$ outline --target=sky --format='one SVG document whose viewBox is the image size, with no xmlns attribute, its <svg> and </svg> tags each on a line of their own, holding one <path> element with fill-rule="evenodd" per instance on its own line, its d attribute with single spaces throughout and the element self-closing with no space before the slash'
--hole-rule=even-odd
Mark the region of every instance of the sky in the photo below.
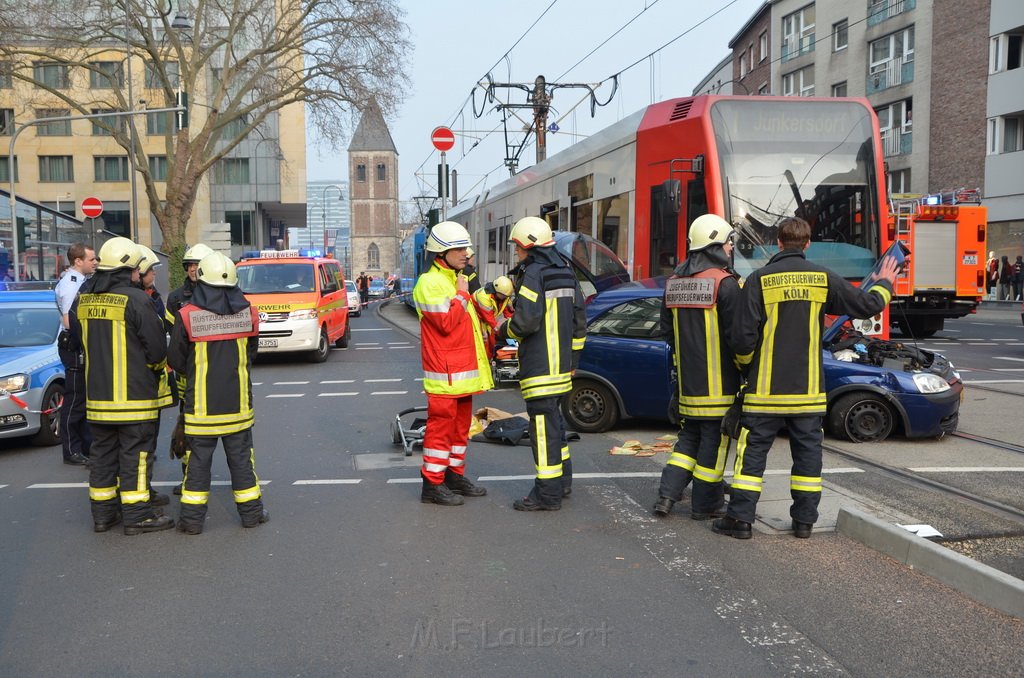
<svg viewBox="0 0 1024 678">
<path fill-rule="evenodd" d="M 407 57 L 411 86 L 399 108 L 385 113 L 399 155 L 400 199 L 409 201 L 414 195 L 436 194 L 436 168 L 439 158 L 430 141 L 431 130 L 443 124 L 456 130 L 456 147 L 446 155 L 450 166 L 459 172 L 459 200 L 473 196 L 511 176 L 504 165 L 505 141 L 500 115 L 477 89 L 476 110 L 484 114 L 477 119 L 468 95 L 489 71 L 494 82 L 531 84 L 540 73 L 550 82 L 591 84 L 607 81 L 595 91 L 599 102 L 607 101 L 612 90 L 610 76 L 641 60 L 621 75 L 615 96 L 591 118 L 589 101 L 583 101 L 586 89 L 557 89 L 548 122 L 556 121 L 561 130 L 548 136 L 548 156 L 568 147 L 574 141 L 596 132 L 656 101 L 691 95 L 693 88 L 729 53 L 728 44 L 764 0 L 516 0 L 401 0 L 414 49 Z M 309 181 L 347 178 L 346 149 L 331 149 L 316 138 L 315 130 L 308 130 L 307 168 Z M 526 91 L 498 89 L 496 95 L 505 102 L 526 104 Z M 519 171 L 535 164 L 535 148 L 531 144 L 521 155 Z M 627 23 L 627 27 L 574 68 L 570 68 Z M 685 35 L 649 59 L 643 57 L 687 31 Z M 509 122 L 516 143 L 522 141 L 521 124 L 514 128 Z M 528 123 L 533 114 L 528 110 L 518 112 Z"/>
</svg>

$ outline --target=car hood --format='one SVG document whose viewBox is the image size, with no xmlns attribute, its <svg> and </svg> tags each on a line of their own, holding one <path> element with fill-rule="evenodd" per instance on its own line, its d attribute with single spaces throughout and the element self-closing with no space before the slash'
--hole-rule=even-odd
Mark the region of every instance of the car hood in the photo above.
<svg viewBox="0 0 1024 678">
<path fill-rule="evenodd" d="M 42 346 L 0 348 L 0 376 L 22 373 L 30 373 L 58 359 L 56 345 L 44 345 Z"/>
</svg>

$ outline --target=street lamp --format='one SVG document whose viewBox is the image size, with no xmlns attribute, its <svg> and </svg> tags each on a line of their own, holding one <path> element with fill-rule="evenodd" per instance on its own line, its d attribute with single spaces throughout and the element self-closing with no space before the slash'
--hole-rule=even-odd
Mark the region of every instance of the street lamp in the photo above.
<svg viewBox="0 0 1024 678">
<path fill-rule="evenodd" d="M 327 235 L 326 212 L 326 196 L 328 189 L 333 188 L 339 190 L 339 202 L 343 201 L 344 197 L 344 188 L 334 184 L 330 184 L 325 186 L 322 193 L 322 210 L 323 232 L 323 248 L 325 255 L 327 250 Z"/>
</svg>

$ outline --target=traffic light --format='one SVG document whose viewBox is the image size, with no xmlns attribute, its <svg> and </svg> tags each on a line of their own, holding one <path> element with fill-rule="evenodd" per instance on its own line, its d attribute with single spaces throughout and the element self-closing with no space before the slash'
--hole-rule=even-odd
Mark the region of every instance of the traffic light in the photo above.
<svg viewBox="0 0 1024 678">
<path fill-rule="evenodd" d="M 176 106 L 185 109 L 175 113 L 175 131 L 180 131 L 189 127 L 188 100 L 188 94 L 180 89 L 176 94 Z"/>
<path fill-rule="evenodd" d="M 427 226 L 428 228 L 432 227 L 440 222 L 440 209 L 436 208 L 433 208 L 427 211 Z"/>
</svg>

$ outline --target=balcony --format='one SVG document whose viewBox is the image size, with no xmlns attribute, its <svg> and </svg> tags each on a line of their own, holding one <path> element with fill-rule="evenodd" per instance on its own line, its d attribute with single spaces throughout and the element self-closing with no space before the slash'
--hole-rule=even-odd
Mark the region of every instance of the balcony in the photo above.
<svg viewBox="0 0 1024 678">
<path fill-rule="evenodd" d="M 869 27 L 877 25 L 887 20 L 904 12 L 915 9 L 916 5 L 916 0 L 880 0 L 869 5 L 867 23 Z"/>
<path fill-rule="evenodd" d="M 908 155 L 912 153 L 912 132 L 896 128 L 884 130 L 881 133 L 884 157 L 891 157 L 901 155 Z"/>
<path fill-rule="evenodd" d="M 782 61 L 787 61 L 796 58 L 801 55 L 810 53 L 814 51 L 815 39 L 815 34 L 811 33 L 800 37 L 798 40 L 790 39 L 783 39 L 781 50 L 781 57 Z"/>
<path fill-rule="evenodd" d="M 913 59 L 906 60 L 901 56 L 871 67 L 866 84 L 866 91 L 868 95 L 899 85 L 914 82 L 914 63 Z"/>
</svg>

